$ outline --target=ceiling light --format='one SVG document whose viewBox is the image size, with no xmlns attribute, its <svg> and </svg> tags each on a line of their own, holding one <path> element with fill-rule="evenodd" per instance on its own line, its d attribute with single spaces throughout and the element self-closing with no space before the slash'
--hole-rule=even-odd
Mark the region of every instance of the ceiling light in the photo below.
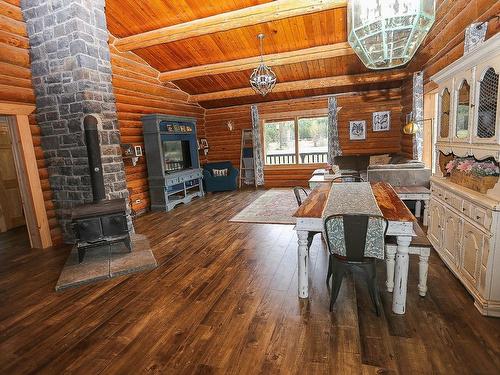
<svg viewBox="0 0 500 375">
<path fill-rule="evenodd" d="M 348 29 L 348 41 L 365 66 L 371 69 L 386 69 L 404 65 L 411 59 L 435 21 L 435 0 L 380 0 L 376 1 L 358 0 L 349 0 L 347 17 Z"/>
<path fill-rule="evenodd" d="M 250 82 L 251 86 L 255 91 L 263 96 L 271 92 L 274 87 L 276 83 L 276 77 L 275 73 L 271 69 L 271 68 L 264 64 L 263 57 L 263 42 L 264 34 L 259 34 L 258 37 L 260 41 L 260 50 L 261 62 L 258 67 L 254 69 L 254 70 L 250 77 Z"/>
</svg>

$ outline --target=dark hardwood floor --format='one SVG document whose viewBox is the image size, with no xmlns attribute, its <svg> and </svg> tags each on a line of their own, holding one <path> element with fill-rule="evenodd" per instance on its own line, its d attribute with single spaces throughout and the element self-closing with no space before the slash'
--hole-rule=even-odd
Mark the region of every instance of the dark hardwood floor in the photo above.
<svg viewBox="0 0 500 375">
<path fill-rule="evenodd" d="M 168 213 L 149 213 L 135 221 L 136 232 L 148 235 L 159 265 L 155 270 L 56 293 L 54 287 L 70 249 L 30 250 L 25 229 L 20 229 L 0 235 L 0 372 L 4 374 L 59 374 L 64 372 L 87 374 L 127 374 L 148 373 L 171 374 L 383 374 L 500 374 L 500 319 L 482 317 L 473 306 L 472 299 L 439 259 L 436 253 L 431 254 L 428 296 L 420 298 L 417 292 L 418 261 L 411 259 L 407 312 L 404 317 L 391 314 L 391 294 L 382 291 L 384 311 L 380 318 L 375 315 L 364 283 L 354 275 L 345 281 L 333 312 L 328 311 L 329 296 L 325 284 L 327 253 L 319 237 L 315 238 L 311 251 L 312 290 L 309 303 L 297 299 L 296 258 L 296 237 L 292 226 L 232 223 L 227 220 L 263 192 L 244 191 L 237 193 L 214 194 Z M 385 269 L 382 263 L 379 269 L 379 282 L 382 289 Z"/>
</svg>

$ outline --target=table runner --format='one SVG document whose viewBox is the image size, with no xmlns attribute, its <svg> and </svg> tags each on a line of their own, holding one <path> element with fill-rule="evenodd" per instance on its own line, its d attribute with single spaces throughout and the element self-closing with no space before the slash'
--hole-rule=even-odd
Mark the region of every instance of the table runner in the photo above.
<svg viewBox="0 0 500 375">
<path fill-rule="evenodd" d="M 366 182 L 356 182 L 354 183 L 333 183 L 322 216 L 324 221 L 329 215 L 356 214 L 361 214 L 377 216 L 383 216 L 379 208 L 371 187 L 370 183 Z M 383 259 L 385 253 L 384 244 L 385 220 L 374 218 L 370 218 L 367 230 L 365 250 L 365 257 L 372 257 Z M 336 254 L 346 257 L 346 251 L 344 235 L 344 230 L 342 218 L 338 218 L 328 221 L 328 239 L 331 251 Z"/>
</svg>

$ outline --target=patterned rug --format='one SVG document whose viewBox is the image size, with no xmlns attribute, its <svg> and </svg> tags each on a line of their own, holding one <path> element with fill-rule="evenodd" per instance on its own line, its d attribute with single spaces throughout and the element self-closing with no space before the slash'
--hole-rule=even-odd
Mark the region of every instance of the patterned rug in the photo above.
<svg viewBox="0 0 500 375">
<path fill-rule="evenodd" d="M 292 189 L 272 189 L 267 191 L 230 220 L 232 222 L 262 223 L 275 224 L 290 224 L 294 225 L 296 223 L 296 219 L 292 216 L 298 208 L 296 200 Z"/>
</svg>

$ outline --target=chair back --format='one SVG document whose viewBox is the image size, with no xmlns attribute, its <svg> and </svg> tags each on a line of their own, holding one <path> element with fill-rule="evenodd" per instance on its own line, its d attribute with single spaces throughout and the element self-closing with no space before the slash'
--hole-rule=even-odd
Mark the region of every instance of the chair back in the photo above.
<svg viewBox="0 0 500 375">
<path fill-rule="evenodd" d="M 226 169 L 231 170 L 233 167 L 232 163 L 229 161 L 220 161 L 222 162 L 218 162 L 206 163 L 203 167 L 203 168 L 211 173 L 212 173 L 213 169 L 223 169 L 228 168 Z"/>
<path fill-rule="evenodd" d="M 326 218 L 324 224 L 326 237 L 329 250 L 332 255 L 344 258 L 351 262 L 361 262 L 366 258 L 384 258 L 385 250 L 384 240 L 387 227 L 387 221 L 384 217 L 376 215 L 354 214 L 345 214 L 343 215 L 332 215 Z"/>
<path fill-rule="evenodd" d="M 302 198 L 301 194 L 305 194 L 304 195 L 306 198 L 308 195 L 307 191 L 302 187 L 294 187 L 293 189 L 297 202 L 298 206 L 300 207 L 303 201 L 302 202 Z"/>
<path fill-rule="evenodd" d="M 365 181 L 362 177 L 353 175 L 342 175 L 337 177 L 332 180 L 334 182 L 365 182 Z"/>
</svg>

